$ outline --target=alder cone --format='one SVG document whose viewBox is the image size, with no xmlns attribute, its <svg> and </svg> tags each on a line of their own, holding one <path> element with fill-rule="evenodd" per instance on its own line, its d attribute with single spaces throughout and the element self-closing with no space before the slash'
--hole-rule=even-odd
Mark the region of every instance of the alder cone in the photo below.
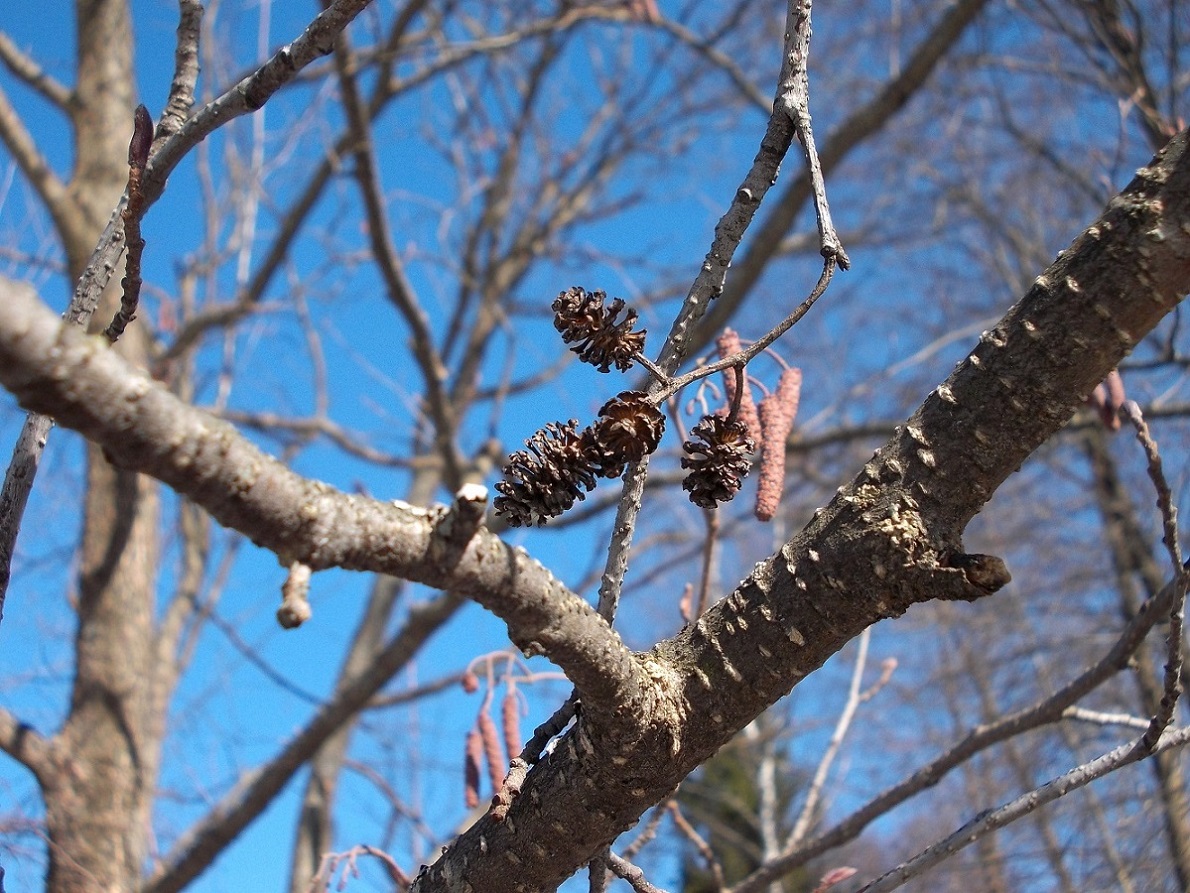
<svg viewBox="0 0 1190 893">
<path fill-rule="evenodd" d="M 622 474 L 627 463 L 638 461 L 657 449 L 665 428 L 665 416 L 643 391 L 624 391 L 606 403 L 599 411 L 599 417 L 592 427 L 592 435 L 601 472 L 606 477 L 617 477 Z"/>
<path fill-rule="evenodd" d="M 632 332 L 638 317 L 637 312 L 629 308 L 621 321 L 617 319 L 626 306 L 622 299 L 616 298 L 605 306 L 606 293 L 600 290 L 588 293 L 580 287 L 575 286 L 559 294 L 552 305 L 555 315 L 554 324 L 566 343 L 575 345 L 570 348 L 585 362 L 606 373 L 613 365 L 622 372 L 631 368 L 635 355 L 643 349 L 646 331 Z"/>
<path fill-rule="evenodd" d="M 755 446 L 743 423 L 714 415 L 704 417 L 691 431 L 693 438 L 682 445 L 686 455 L 681 458 L 681 465 L 690 471 L 683 483 L 683 488 L 689 492 L 691 501 L 701 507 L 711 509 L 732 499 L 742 486 L 742 479 L 749 469 Z"/>
<path fill-rule="evenodd" d="M 595 486 L 600 467 L 594 460 L 595 455 L 589 429 L 577 432 L 577 421 L 572 419 L 567 424 L 551 423 L 531 436 L 526 442 L 527 449 L 513 453 L 503 471 L 504 479 L 494 486 L 500 494 L 494 501 L 495 512 L 513 526 L 542 525 L 548 519 L 563 513 Z"/>
</svg>

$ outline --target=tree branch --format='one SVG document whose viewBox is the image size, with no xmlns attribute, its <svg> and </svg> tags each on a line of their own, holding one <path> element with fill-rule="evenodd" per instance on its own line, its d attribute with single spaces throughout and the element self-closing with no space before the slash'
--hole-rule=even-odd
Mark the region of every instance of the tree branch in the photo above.
<svg viewBox="0 0 1190 893">
<path fill-rule="evenodd" d="M 55 770 L 52 741 L 45 738 L 5 709 L 0 706 L 0 749 L 22 765 L 30 770 L 42 785 L 49 783 Z"/>
<path fill-rule="evenodd" d="M 82 237 L 85 224 L 80 210 L 71 197 L 66 186 L 53 170 L 25 126 L 4 90 L 0 87 L 0 140 L 12 155 L 18 166 L 46 207 L 55 225 L 65 238 Z"/>
<path fill-rule="evenodd" d="M 1116 770 L 1145 758 L 1154 752 L 1143 737 L 1122 745 L 1044 785 L 1018 797 L 996 809 L 985 811 L 943 840 L 931 846 L 918 855 L 860 889 L 859 893 L 888 893 L 974 842 L 990 833 L 1083 786 Z M 1167 731 L 1156 744 L 1156 751 L 1164 751 L 1190 744 L 1190 727 L 1179 727 Z"/>
<path fill-rule="evenodd" d="M 483 529 L 466 544 L 452 543 L 443 512 L 346 495 L 322 483 L 304 479 L 258 449 L 227 424 L 185 404 L 74 326 L 60 323 L 27 287 L 0 280 L 0 294 L 7 306 L 0 342 L 0 381 L 34 405 L 50 408 L 58 422 L 106 444 L 109 461 L 151 474 L 206 508 L 217 521 L 249 535 L 256 543 L 274 551 L 285 567 L 297 560 L 317 570 L 333 566 L 383 573 L 470 595 L 509 624 L 510 637 L 524 651 L 546 654 L 564 669 L 589 703 L 613 707 L 642 684 L 639 669 L 624 645 L 590 607 L 561 584 L 542 565 Z M 18 369 L 31 360 L 34 368 Z"/>
<path fill-rule="evenodd" d="M 45 72 L 35 59 L 21 51 L 7 34 L 0 30 L 0 61 L 19 79 L 49 102 L 61 110 L 65 110 L 71 102 L 73 94 L 70 89 Z"/>
<path fill-rule="evenodd" d="M 246 826 L 270 805 L 301 765 L 311 758 L 321 745 L 368 704 L 369 700 L 416 654 L 426 639 L 449 619 L 463 601 L 457 596 L 448 592 L 430 602 L 413 607 L 406 625 L 376 655 L 365 671 L 342 686 L 299 733 L 272 760 L 249 774 L 200 820 L 183 834 L 142 889 L 141 893 L 177 893 L 198 876 Z"/>
</svg>

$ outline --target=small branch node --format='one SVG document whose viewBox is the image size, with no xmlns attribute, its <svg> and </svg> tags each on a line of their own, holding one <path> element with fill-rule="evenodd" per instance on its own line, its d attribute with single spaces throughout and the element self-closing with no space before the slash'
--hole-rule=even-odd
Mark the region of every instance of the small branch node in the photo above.
<svg viewBox="0 0 1190 893">
<path fill-rule="evenodd" d="M 295 562 L 290 565 L 287 578 L 282 588 L 283 601 L 276 614 L 279 624 L 286 629 L 297 628 L 313 615 L 308 599 L 310 580 L 312 573 L 311 567 L 300 562 Z"/>
</svg>

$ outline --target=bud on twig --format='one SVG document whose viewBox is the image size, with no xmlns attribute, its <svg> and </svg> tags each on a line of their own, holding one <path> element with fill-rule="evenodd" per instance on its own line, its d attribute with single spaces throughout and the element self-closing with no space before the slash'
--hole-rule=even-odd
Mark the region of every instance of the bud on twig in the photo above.
<svg viewBox="0 0 1190 893">
<path fill-rule="evenodd" d="M 147 163 L 153 138 L 153 122 L 146 105 L 141 104 L 136 107 L 134 115 L 134 131 L 129 144 L 128 155 L 128 163 L 131 168 L 144 169 Z"/>
</svg>

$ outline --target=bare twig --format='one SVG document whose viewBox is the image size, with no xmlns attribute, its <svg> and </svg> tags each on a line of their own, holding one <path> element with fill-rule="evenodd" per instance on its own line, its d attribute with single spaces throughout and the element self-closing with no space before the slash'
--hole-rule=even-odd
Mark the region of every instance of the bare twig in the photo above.
<svg viewBox="0 0 1190 893">
<path fill-rule="evenodd" d="M 667 893 L 663 889 L 651 884 L 645 877 L 642 869 L 613 852 L 609 851 L 607 855 L 607 867 L 618 877 L 626 881 L 636 893 Z"/>
<path fill-rule="evenodd" d="M 725 887 L 725 882 L 722 867 L 712 848 L 684 816 L 679 805 L 675 799 L 669 803 L 669 811 L 677 828 L 695 847 L 705 862 L 710 873 L 716 890 L 721 892 Z"/>
<path fill-rule="evenodd" d="M 152 142 L 152 120 L 146 107 L 142 104 L 137 107 L 134 116 L 134 127 L 128 150 L 129 174 L 126 194 L 127 200 L 122 213 L 127 247 L 126 258 L 126 273 L 122 283 L 123 290 L 120 308 L 103 333 L 111 343 L 115 343 L 135 316 L 141 288 L 141 261 L 145 243 L 140 230 L 140 221 L 144 211 L 144 197 L 141 186 L 142 173 L 147 163 Z"/>
<path fill-rule="evenodd" d="M 178 0 L 179 10 L 179 23 L 176 31 L 175 64 L 169 95 L 162 114 L 157 133 L 159 138 L 171 137 L 179 131 L 187 118 L 194 102 L 194 92 L 199 72 L 199 46 L 204 9 L 201 0 Z"/>
<path fill-rule="evenodd" d="M 789 0 L 787 16 L 788 28 L 786 47 L 781 76 L 781 85 L 778 92 L 778 105 L 791 119 L 803 148 L 812 187 L 820 239 L 820 252 L 824 258 L 835 260 L 841 269 L 848 270 L 850 261 L 839 239 L 830 215 L 821 164 L 813 136 L 809 106 L 808 59 L 812 0 Z"/>
<path fill-rule="evenodd" d="M 1172 494 L 1164 474 L 1159 451 L 1135 401 L 1126 401 L 1122 410 L 1136 429 L 1136 435 L 1145 452 L 1149 475 L 1157 495 L 1157 505 L 1161 514 L 1164 534 L 1163 538 L 1176 576 L 1174 580 L 1175 594 L 1170 608 L 1164 683 L 1160 703 L 1143 740 L 1152 749 L 1173 718 L 1178 698 L 1182 692 L 1181 674 L 1183 659 L 1183 626 L 1185 602 L 1190 576 L 1183 564 L 1179 541 L 1176 507 L 1173 503 Z"/>
<path fill-rule="evenodd" d="M 588 893 L 605 893 L 610 879 L 609 861 L 611 854 L 610 848 L 607 848 L 588 863 Z"/>
<path fill-rule="evenodd" d="M 6 33 L 0 31 L 0 61 L 19 79 L 60 110 L 66 110 L 71 102 L 72 92 L 69 88 L 44 71 L 35 59 L 21 51 Z"/>
<path fill-rule="evenodd" d="M 858 651 L 846 701 L 837 721 L 828 745 L 819 762 L 798 818 L 786 841 L 785 850 L 794 849 L 804 838 L 816 817 L 818 807 L 830 769 L 850 727 L 862 699 L 861 683 L 866 667 L 868 650 L 870 642 L 870 627 L 859 636 Z"/>
<path fill-rule="evenodd" d="M 368 845 L 358 845 L 345 852 L 328 854 L 323 859 L 323 863 L 315 877 L 311 881 L 308 891 L 312 893 L 320 889 L 328 890 L 336 872 L 341 870 L 341 878 L 337 888 L 342 889 L 348 876 L 358 877 L 357 861 L 359 856 L 364 855 L 377 859 L 384 868 L 389 878 L 398 890 L 405 890 L 413 881 L 387 852 Z"/>
<path fill-rule="evenodd" d="M 1109 713 L 1077 707 L 1069 707 L 1061 713 L 1063 717 L 1102 726 L 1116 725 L 1141 730 L 1149 729 L 1152 720 L 1124 713 Z"/>
<path fill-rule="evenodd" d="M 53 423 L 50 417 L 36 413 L 30 413 L 23 424 L 0 490 L 0 620 L 2 620 L 7 589 L 11 579 L 11 571 L 17 537 L 40 459 Z"/>
<path fill-rule="evenodd" d="M 1190 727 L 1178 727 L 1165 730 L 1154 747 L 1146 743 L 1147 735 L 1122 745 L 1096 759 L 1075 768 L 1067 773 L 992 810 L 985 811 L 955 832 L 861 889 L 857 893 L 889 893 L 988 834 L 1093 781 L 1152 754 L 1184 746 L 1190 742 Z"/>
</svg>

